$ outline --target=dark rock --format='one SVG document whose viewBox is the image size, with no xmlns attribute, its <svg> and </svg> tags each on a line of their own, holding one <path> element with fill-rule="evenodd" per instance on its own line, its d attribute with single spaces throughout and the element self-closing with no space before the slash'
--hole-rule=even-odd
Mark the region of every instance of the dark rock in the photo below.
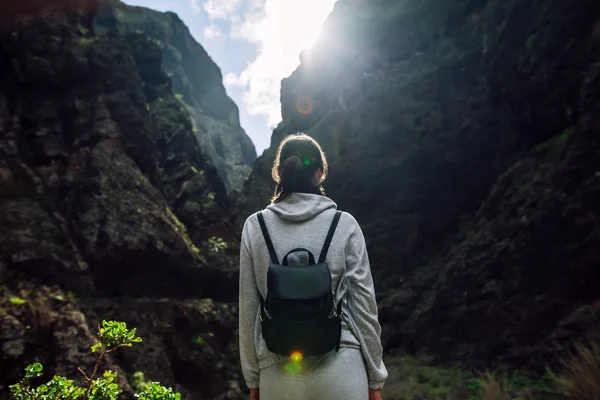
<svg viewBox="0 0 600 400">
<path fill-rule="evenodd" d="M 235 334 L 235 307 L 199 299 L 208 298 L 230 302 L 237 299 L 236 222 L 223 180 L 199 142 L 185 107 L 173 96 L 169 78 L 162 70 L 162 49 L 144 35 L 113 32 L 97 37 L 91 24 L 95 9 L 85 2 L 74 2 L 64 9 L 62 1 L 22 11 L 0 30 L 0 233 L 0 399 L 6 399 L 7 385 L 17 382 L 27 364 L 40 360 L 46 367 L 47 376 L 56 373 L 80 380 L 76 367 L 91 370 L 95 357 L 88 352 L 96 334 L 96 324 L 103 319 L 124 319 L 153 345 L 130 356 L 116 354 L 102 366 L 119 371 L 121 385 L 130 398 L 133 393 L 125 378 L 139 369 L 155 380 L 174 386 L 188 398 L 241 398 L 239 373 L 233 360 L 237 355 Z M 207 338 L 210 348 L 188 351 L 190 334 L 218 331 L 216 338 Z M 218 237 L 225 241 L 227 249 L 220 247 L 217 253 L 211 245 Z M 156 322 L 168 323 L 171 329 L 152 327 Z"/>
<path fill-rule="evenodd" d="M 227 95 L 223 86 L 221 71 L 204 50 L 194 39 L 187 28 L 177 15 L 169 12 L 163 13 L 139 7 L 128 6 L 116 0 L 102 2 L 94 23 L 94 29 L 99 34 L 116 31 L 123 33 L 128 32 L 146 36 L 157 43 L 162 50 L 162 66 L 171 78 L 173 93 L 178 96 L 181 104 L 188 110 L 198 141 L 216 167 L 228 191 L 239 190 L 250 172 L 252 163 L 256 156 L 254 145 L 239 124 L 239 113 L 236 105 Z M 149 67 L 160 68 L 158 63 L 141 63 Z M 142 76 L 147 72 L 141 70 Z"/>
<path fill-rule="evenodd" d="M 267 205 L 273 188 L 269 172 L 278 144 L 285 135 L 305 130 L 322 144 L 330 162 L 330 174 L 324 188 L 342 209 L 355 214 L 365 233 L 380 302 L 384 344 L 388 351 L 428 352 L 442 360 L 456 360 L 476 366 L 499 361 L 540 367 L 553 350 L 554 340 L 570 341 L 598 330 L 594 317 L 584 321 L 572 316 L 582 307 L 590 311 L 598 301 L 597 248 L 598 211 L 595 174 L 600 169 L 596 136 L 590 133 L 597 129 L 598 79 L 597 62 L 599 5 L 587 0 L 574 5 L 555 1 L 378 1 L 363 5 L 351 0 L 339 0 L 324 26 L 320 43 L 302 54 L 300 67 L 282 82 L 282 122 L 274 131 L 270 148 L 254 164 L 254 169 L 238 200 L 243 217 Z"/>
</svg>

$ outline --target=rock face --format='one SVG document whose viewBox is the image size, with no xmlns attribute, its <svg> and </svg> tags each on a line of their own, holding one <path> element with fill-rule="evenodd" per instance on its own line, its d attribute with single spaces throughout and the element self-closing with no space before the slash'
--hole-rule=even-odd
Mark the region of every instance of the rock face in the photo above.
<svg viewBox="0 0 600 400">
<path fill-rule="evenodd" d="M 330 162 L 330 176 L 324 187 L 341 209 L 354 213 L 365 232 L 380 300 L 384 344 L 390 353 L 401 347 L 412 352 L 427 352 L 441 360 L 458 360 L 475 365 L 501 361 L 538 366 L 555 344 L 598 333 L 600 220 L 598 174 L 600 167 L 600 149 L 597 134 L 599 100 L 597 89 L 600 6 L 594 1 L 582 1 L 574 5 L 556 1 L 434 0 L 370 1 L 339 0 L 324 26 L 321 43 L 301 55 L 302 65 L 282 83 L 282 122 L 273 133 L 272 145 L 257 162 L 240 198 L 246 215 L 266 205 L 272 190 L 270 168 L 278 142 L 287 134 L 305 130 L 322 144 Z"/>
<path fill-rule="evenodd" d="M 99 34 L 114 31 L 125 33 L 143 33 L 158 44 L 162 51 L 163 67 L 171 78 L 173 91 L 184 104 L 190 115 L 196 135 L 201 145 L 215 165 L 228 191 L 239 190 L 251 171 L 251 166 L 256 156 L 256 151 L 252 142 L 240 126 L 238 109 L 234 102 L 227 96 L 222 81 L 221 71 L 204 50 L 193 38 L 188 29 L 175 13 L 162 13 L 139 7 L 128 6 L 117 0 L 110 0 L 102 3 L 94 22 L 95 31 Z"/>
<path fill-rule="evenodd" d="M 186 109 L 172 93 L 171 79 L 162 71 L 163 48 L 143 33 L 94 33 L 95 2 L 59 1 L 30 3 L 0 27 L 0 333 L 0 398 L 6 398 L 8 385 L 17 381 L 26 365 L 36 360 L 44 361 L 48 376 L 55 372 L 76 378 L 78 366 L 88 367 L 94 357 L 89 353 L 98 320 L 117 319 L 137 328 L 145 341 L 137 350 L 115 354 L 107 366 L 121 370 L 123 379 L 139 369 L 150 379 L 174 386 L 189 398 L 237 398 L 241 396 L 235 346 L 236 308 L 228 303 L 237 300 L 236 226 L 225 184 L 199 142 Z M 204 334 L 203 346 L 191 338 Z"/>
</svg>

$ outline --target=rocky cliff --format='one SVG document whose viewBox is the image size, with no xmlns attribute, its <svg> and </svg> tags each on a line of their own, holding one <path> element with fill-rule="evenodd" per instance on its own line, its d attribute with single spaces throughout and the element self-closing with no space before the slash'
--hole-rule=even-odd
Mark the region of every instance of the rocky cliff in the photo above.
<svg viewBox="0 0 600 400">
<path fill-rule="evenodd" d="M 7 398 L 7 385 L 18 381 L 26 364 L 40 360 L 46 367 L 46 374 L 59 373 L 74 378 L 78 367 L 89 367 L 93 357 L 89 352 L 97 323 L 103 319 L 117 319 L 137 328 L 145 343 L 111 357 L 107 367 L 116 368 L 124 379 L 141 370 L 148 378 L 176 388 L 189 398 L 235 398 L 240 396 L 235 333 L 236 267 L 236 224 L 224 182 L 199 141 L 185 106 L 174 95 L 171 80 L 162 70 L 164 49 L 143 32 L 107 32 L 98 36 L 93 22 L 97 15 L 97 3 L 65 0 L 54 2 L 22 2 L 0 29 L 0 398 Z M 191 85 L 198 98 L 211 96 L 216 89 Z M 226 98 L 216 110 L 235 111 Z M 219 73 L 212 67 L 208 72 L 210 80 Z"/>
<path fill-rule="evenodd" d="M 330 176 L 324 188 L 341 208 L 355 215 L 365 231 L 379 295 L 384 344 L 389 354 L 401 350 L 432 355 L 439 360 L 458 360 L 475 366 L 501 362 L 536 367 L 543 364 L 554 345 L 598 333 L 600 215 L 600 143 L 598 139 L 598 50 L 600 43 L 600 7 L 597 2 L 461 0 L 368 1 L 339 0 L 324 26 L 321 43 L 301 55 L 301 66 L 281 84 L 283 122 L 274 130 L 271 147 L 257 161 L 243 194 L 246 215 L 264 206 L 272 191 L 269 170 L 278 142 L 287 134 L 304 130 L 321 142 L 330 160 Z"/>
<path fill-rule="evenodd" d="M 128 6 L 117 0 L 103 1 L 94 20 L 94 27 L 97 34 L 101 35 L 114 30 L 121 33 L 142 33 L 155 41 L 162 50 L 162 66 L 171 79 L 173 92 L 184 105 L 190 114 L 195 133 L 201 146 L 215 165 L 228 191 L 239 190 L 251 171 L 251 166 L 256 156 L 256 151 L 252 142 L 240 126 L 238 108 L 225 92 L 220 69 L 191 35 L 188 29 L 177 15 L 169 12 L 163 13 L 144 8 Z"/>
</svg>

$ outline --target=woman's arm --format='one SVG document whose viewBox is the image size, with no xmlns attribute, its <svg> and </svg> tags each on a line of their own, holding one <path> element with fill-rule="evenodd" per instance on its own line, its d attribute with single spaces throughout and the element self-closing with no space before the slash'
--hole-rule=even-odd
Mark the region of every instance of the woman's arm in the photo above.
<svg viewBox="0 0 600 400">
<path fill-rule="evenodd" d="M 247 220 L 242 233 L 240 252 L 240 267 L 239 290 L 239 338 L 240 356 L 243 375 L 249 388 L 253 389 L 259 387 L 259 369 L 254 340 L 254 335 L 257 311 L 259 306 L 259 297 L 254 270 L 252 255 L 248 244 L 249 242 L 247 228 L 248 223 Z"/>
<path fill-rule="evenodd" d="M 378 319 L 378 312 L 373 281 L 365 242 L 363 234 L 357 222 L 353 220 L 354 224 L 346 248 L 346 263 L 348 280 L 347 299 L 347 311 L 351 317 L 347 322 L 359 341 L 366 366 L 370 389 L 379 389 L 383 386 L 388 374 L 382 359 L 383 351 L 380 338 L 381 328 Z"/>
</svg>

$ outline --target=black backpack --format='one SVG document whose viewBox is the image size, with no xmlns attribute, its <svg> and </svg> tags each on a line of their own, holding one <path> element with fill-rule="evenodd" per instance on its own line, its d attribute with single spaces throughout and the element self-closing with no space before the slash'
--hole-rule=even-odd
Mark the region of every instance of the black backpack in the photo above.
<svg viewBox="0 0 600 400">
<path fill-rule="evenodd" d="M 262 327 L 262 333 L 269 351 L 277 354 L 289 356 L 294 352 L 298 351 L 305 357 L 324 354 L 332 350 L 339 351 L 341 331 L 341 299 L 336 308 L 331 286 L 331 274 L 325 259 L 334 233 L 341 215 L 341 211 L 337 211 L 330 227 L 317 264 L 312 253 L 306 249 L 300 248 L 293 249 L 286 254 L 280 265 L 261 212 L 257 215 L 265 241 L 269 251 L 272 263 L 269 267 L 267 277 L 267 294 L 266 299 L 261 298 L 260 318 Z M 298 259 L 300 255 L 305 255 L 305 262 L 294 262 L 294 258 Z M 289 265 L 290 258 L 293 265 Z"/>
</svg>

